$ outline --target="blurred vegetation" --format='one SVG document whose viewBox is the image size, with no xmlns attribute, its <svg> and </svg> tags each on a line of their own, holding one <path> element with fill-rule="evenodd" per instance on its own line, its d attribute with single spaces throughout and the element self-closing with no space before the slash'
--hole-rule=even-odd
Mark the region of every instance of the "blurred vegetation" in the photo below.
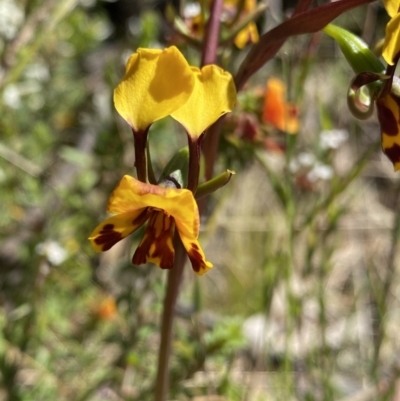
<svg viewBox="0 0 400 401">
<path fill-rule="evenodd" d="M 235 169 L 237 173 L 230 184 L 209 200 L 201 240 L 215 268 L 204 277 L 195 277 L 188 267 L 177 313 L 173 358 L 171 363 L 172 399 L 181 400 L 395 400 L 398 395 L 399 342 L 398 261 L 400 187 L 391 165 L 379 151 L 379 128 L 376 118 L 361 124 L 348 115 L 345 96 L 352 74 L 331 39 L 318 34 L 291 39 L 240 95 L 237 107 L 224 124 L 216 170 Z M 125 60 L 138 47 L 161 47 L 178 44 L 193 65 L 199 61 L 198 49 L 187 44 L 168 25 L 163 1 L 39 0 L 0 0 L 0 202 L 0 400 L 150 400 L 156 367 L 160 313 L 166 273 L 153 266 L 132 266 L 130 259 L 142 231 L 101 256 L 95 254 L 86 238 L 105 215 L 107 198 L 123 174 L 135 173 L 132 133 L 113 108 L 112 93 L 123 74 Z M 300 111 L 299 134 L 284 134 L 262 120 L 266 81 L 272 75 L 285 81 L 289 98 Z M 185 135 L 171 119 L 155 123 L 150 134 L 152 155 L 158 175 L 173 153 L 185 143 Z M 386 21 L 383 8 L 376 4 L 343 15 L 339 22 L 375 43 L 383 34 Z M 258 22 L 261 31 L 291 10 L 288 3 L 282 11 L 274 2 Z M 223 66 L 234 73 L 242 53 L 232 45 L 225 48 L 222 54 Z"/>
</svg>

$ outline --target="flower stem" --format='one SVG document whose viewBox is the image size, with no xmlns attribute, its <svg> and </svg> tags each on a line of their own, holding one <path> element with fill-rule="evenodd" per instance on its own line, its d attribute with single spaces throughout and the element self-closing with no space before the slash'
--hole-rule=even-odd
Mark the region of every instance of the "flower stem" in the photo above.
<svg viewBox="0 0 400 401">
<path fill-rule="evenodd" d="M 186 259 L 186 253 L 178 234 L 176 233 L 174 239 L 175 259 L 173 269 L 168 271 L 167 287 L 164 300 L 161 327 L 161 338 L 159 352 L 157 374 L 155 386 L 155 401 L 166 401 L 169 389 L 169 358 L 171 353 L 172 333 L 175 307 L 179 292 L 179 289 L 183 274 L 183 270 Z"/>
<path fill-rule="evenodd" d="M 213 2 L 209 20 L 207 26 L 202 55 L 201 66 L 215 63 L 216 59 L 219 42 L 220 24 L 220 18 L 222 11 L 223 4 L 223 0 L 214 0 Z"/>
<path fill-rule="evenodd" d="M 134 141 L 135 155 L 135 165 L 137 173 L 137 177 L 139 181 L 146 183 L 147 181 L 147 174 L 146 151 L 148 131 L 148 128 L 144 131 L 139 131 L 137 132 L 133 130 Z"/>
<path fill-rule="evenodd" d="M 189 134 L 188 136 L 189 157 L 188 176 L 188 183 L 187 188 L 194 193 L 196 192 L 198 186 L 200 170 L 200 146 L 203 136 L 196 138 L 192 138 Z"/>
<path fill-rule="evenodd" d="M 221 16 L 223 5 L 223 0 L 213 0 L 210 17 L 207 28 L 204 42 L 201 62 L 201 66 L 215 63 L 217 58 L 217 52 L 219 43 L 220 25 Z M 218 147 L 219 139 L 219 134 L 222 124 L 218 122 L 219 120 L 208 129 L 208 135 L 205 136 L 202 146 L 203 153 L 205 158 L 205 174 L 207 180 L 211 179 Z"/>
</svg>

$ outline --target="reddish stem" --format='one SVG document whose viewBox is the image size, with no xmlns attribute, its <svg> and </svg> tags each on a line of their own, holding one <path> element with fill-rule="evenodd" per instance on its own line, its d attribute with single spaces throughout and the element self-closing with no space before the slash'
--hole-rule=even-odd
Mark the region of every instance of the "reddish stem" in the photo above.
<svg viewBox="0 0 400 401">
<path fill-rule="evenodd" d="M 210 18 L 208 22 L 205 34 L 202 56 L 201 65 L 202 66 L 209 64 L 212 64 L 216 62 L 218 46 L 219 42 L 220 24 L 220 17 L 222 12 L 223 4 L 223 0 L 214 0 L 212 4 Z"/>
<path fill-rule="evenodd" d="M 135 153 L 135 168 L 136 166 L 138 180 L 147 183 L 147 174 L 146 151 L 148 131 L 148 128 L 144 131 L 137 131 L 137 132 L 133 130 Z"/>
<path fill-rule="evenodd" d="M 175 258 L 173 269 L 168 271 L 168 276 L 167 287 L 163 307 L 163 312 L 161 326 L 161 336 L 158 361 L 157 375 L 155 385 L 155 401 L 166 401 L 168 397 L 169 387 L 169 360 L 171 352 L 171 346 L 173 334 L 173 324 L 175 307 L 179 293 L 180 284 L 182 280 L 184 267 L 186 259 L 186 253 L 178 234 L 176 232 L 174 240 Z"/>
<path fill-rule="evenodd" d="M 223 0 L 214 0 L 212 5 L 211 14 L 207 27 L 201 63 L 202 66 L 216 62 L 219 41 L 220 25 L 220 21 L 223 5 Z M 205 171 L 207 181 L 212 177 L 219 140 L 219 133 L 222 125 L 218 121 L 208 129 L 208 133 L 204 139 L 202 148 L 205 160 Z"/>
<path fill-rule="evenodd" d="M 188 182 L 187 189 L 191 190 L 194 194 L 196 191 L 198 186 L 200 170 L 200 152 L 202 139 L 205 135 L 203 134 L 197 138 L 192 138 L 189 134 L 188 137 L 189 157 L 188 178 Z"/>
</svg>

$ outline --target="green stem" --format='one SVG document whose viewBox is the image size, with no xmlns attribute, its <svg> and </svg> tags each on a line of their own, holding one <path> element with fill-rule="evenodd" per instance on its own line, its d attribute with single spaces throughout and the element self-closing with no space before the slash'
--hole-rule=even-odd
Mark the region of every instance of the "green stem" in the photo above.
<svg viewBox="0 0 400 401">
<path fill-rule="evenodd" d="M 169 390 L 169 358 L 171 353 L 172 333 L 175 307 L 179 292 L 179 289 L 183 274 L 183 270 L 186 259 L 186 253 L 178 234 L 176 233 L 174 239 L 175 259 L 173 269 L 168 271 L 167 287 L 164 300 L 161 327 L 161 338 L 159 352 L 157 374 L 155 386 L 155 401 L 166 401 Z"/>
</svg>

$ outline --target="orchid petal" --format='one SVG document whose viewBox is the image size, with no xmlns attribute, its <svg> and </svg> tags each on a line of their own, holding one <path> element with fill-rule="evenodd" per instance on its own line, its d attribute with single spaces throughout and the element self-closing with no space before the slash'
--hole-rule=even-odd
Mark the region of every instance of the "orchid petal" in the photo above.
<svg viewBox="0 0 400 401">
<path fill-rule="evenodd" d="M 398 0 L 383 0 L 384 5 L 390 17 L 394 17 L 400 10 L 400 1 Z"/>
<path fill-rule="evenodd" d="M 98 252 L 103 252 L 108 250 L 118 242 L 129 235 L 141 226 L 147 220 L 149 216 L 145 210 L 128 212 L 111 217 L 107 219 L 97 226 L 90 236 L 89 239 L 94 249 Z"/>
<path fill-rule="evenodd" d="M 131 176 L 125 175 L 111 195 L 107 207 L 107 212 L 113 214 L 118 214 L 130 211 L 140 210 L 148 207 L 160 209 L 165 209 L 165 199 L 171 199 L 171 202 L 179 202 L 179 197 L 182 191 L 191 192 L 187 190 L 180 190 L 172 188 L 166 188 L 142 182 Z"/>
<path fill-rule="evenodd" d="M 392 93 L 378 99 L 377 98 L 376 105 L 381 128 L 382 146 L 383 151 L 393 164 L 395 172 L 396 171 L 400 170 L 400 98 Z"/>
<path fill-rule="evenodd" d="M 199 275 L 203 275 L 206 272 L 213 267 L 212 263 L 206 261 L 204 253 L 198 241 L 193 239 L 189 237 L 185 237 L 178 229 L 182 242 L 187 252 L 189 258 L 191 262 L 194 272 Z"/>
<path fill-rule="evenodd" d="M 389 22 L 386 27 L 385 42 L 384 40 L 382 56 L 388 64 L 393 65 L 400 55 L 400 13 L 397 13 Z"/>
<path fill-rule="evenodd" d="M 145 132 L 152 123 L 170 114 L 186 103 L 190 96 L 194 87 L 194 76 L 186 60 L 177 48 L 173 46 L 164 50 L 139 48 L 130 58 L 127 63 L 125 76 L 114 92 L 114 100 L 115 106 L 120 115 L 130 124 L 135 132 Z"/>
<path fill-rule="evenodd" d="M 234 42 L 236 46 L 240 49 L 244 48 L 249 42 L 252 43 L 257 43 L 259 40 L 259 36 L 257 27 L 255 23 L 251 22 L 235 36 Z"/>
<path fill-rule="evenodd" d="M 200 70 L 192 66 L 192 70 L 195 77 L 195 84 L 192 95 L 184 105 L 170 115 L 183 125 L 190 136 L 197 138 L 211 125 L 220 117 L 232 110 L 236 101 L 236 89 L 231 74 L 214 65 L 207 65 Z"/>
</svg>

